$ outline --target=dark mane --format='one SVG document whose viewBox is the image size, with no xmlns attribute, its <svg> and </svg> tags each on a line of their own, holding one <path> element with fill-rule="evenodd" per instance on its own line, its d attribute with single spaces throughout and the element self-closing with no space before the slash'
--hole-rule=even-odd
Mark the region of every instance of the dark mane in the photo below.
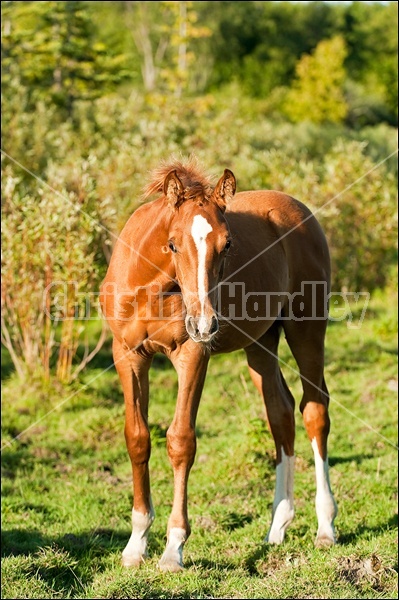
<svg viewBox="0 0 399 600">
<path fill-rule="evenodd" d="M 195 156 L 191 156 L 186 159 L 178 160 L 173 157 L 167 161 L 161 162 L 159 166 L 151 172 L 149 182 L 145 188 L 144 193 L 145 200 L 154 193 L 163 193 L 163 188 L 165 177 L 170 171 L 175 170 L 185 189 L 185 199 L 191 199 L 200 198 L 204 200 L 208 200 L 213 190 L 212 178 L 203 170 Z"/>
</svg>

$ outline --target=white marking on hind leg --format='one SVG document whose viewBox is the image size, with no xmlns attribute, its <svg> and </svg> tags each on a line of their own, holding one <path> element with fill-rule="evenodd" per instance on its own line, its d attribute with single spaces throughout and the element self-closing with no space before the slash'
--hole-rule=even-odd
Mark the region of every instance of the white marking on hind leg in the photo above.
<svg viewBox="0 0 399 600">
<path fill-rule="evenodd" d="M 147 547 L 148 533 L 155 517 L 155 514 L 151 504 L 151 509 L 149 513 L 145 514 L 139 512 L 134 509 L 132 511 L 132 533 L 126 546 L 122 553 L 122 562 L 123 566 L 128 567 L 139 566 L 144 561 L 147 556 Z"/>
<path fill-rule="evenodd" d="M 294 516 L 293 491 L 295 456 L 287 456 L 282 447 L 281 451 L 282 455 L 282 459 L 276 468 L 276 479 L 275 494 L 273 504 L 273 512 L 272 523 L 266 541 L 270 543 L 277 544 L 282 543 L 287 528 L 291 522 Z"/>
<path fill-rule="evenodd" d="M 311 441 L 314 454 L 315 464 L 316 486 L 316 498 L 315 500 L 318 523 L 318 529 L 315 542 L 316 546 L 327 546 L 335 544 L 336 540 L 333 522 L 337 514 L 337 506 L 332 493 L 329 480 L 328 459 L 323 460 L 319 451 L 316 438 Z"/>
</svg>

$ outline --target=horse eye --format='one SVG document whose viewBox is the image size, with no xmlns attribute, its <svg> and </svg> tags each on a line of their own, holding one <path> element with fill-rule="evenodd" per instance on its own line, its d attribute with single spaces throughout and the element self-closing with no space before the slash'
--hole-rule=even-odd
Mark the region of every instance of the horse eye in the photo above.
<svg viewBox="0 0 399 600">
<path fill-rule="evenodd" d="M 227 240 L 227 242 L 226 242 L 224 250 L 227 251 L 231 246 L 231 240 Z"/>
<path fill-rule="evenodd" d="M 177 251 L 176 247 L 172 241 L 170 241 L 169 240 L 168 245 L 170 249 L 173 253 L 176 253 Z"/>
</svg>

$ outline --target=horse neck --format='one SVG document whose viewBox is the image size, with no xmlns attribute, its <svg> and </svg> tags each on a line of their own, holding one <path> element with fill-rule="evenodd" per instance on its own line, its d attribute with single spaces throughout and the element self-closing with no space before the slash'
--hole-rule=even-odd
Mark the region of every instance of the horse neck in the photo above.
<svg viewBox="0 0 399 600">
<path fill-rule="evenodd" d="M 125 242 L 127 241 L 130 248 L 129 267 L 127 273 L 129 287 L 133 289 L 139 287 L 149 286 L 155 284 L 161 287 L 163 291 L 170 291 L 175 285 L 175 279 L 176 275 L 170 253 L 162 250 L 167 247 L 171 215 L 170 211 L 160 199 L 147 205 L 147 209 L 133 214 L 131 226 L 125 233 Z"/>
</svg>

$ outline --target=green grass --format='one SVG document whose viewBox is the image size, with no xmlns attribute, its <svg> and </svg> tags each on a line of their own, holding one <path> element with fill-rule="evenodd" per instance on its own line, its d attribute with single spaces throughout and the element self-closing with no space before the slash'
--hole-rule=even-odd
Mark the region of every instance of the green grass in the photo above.
<svg viewBox="0 0 399 600">
<path fill-rule="evenodd" d="M 130 467 L 123 436 L 123 399 L 115 369 L 104 371 L 112 362 L 109 343 L 78 382 L 69 388 L 53 385 L 45 389 L 34 381 L 22 386 L 14 376 L 4 353 L 2 484 L 2 598 L 397 598 L 397 345 L 396 296 L 375 295 L 360 329 L 348 329 L 345 322 L 331 324 L 328 331 L 326 376 L 331 395 L 330 473 L 332 486 L 340 510 L 336 521 L 338 544 L 330 550 L 316 550 L 313 545 L 316 529 L 314 502 L 315 485 L 312 451 L 297 411 L 295 500 L 296 516 L 283 545 L 271 548 L 262 543 L 270 522 L 275 477 L 273 441 L 264 424 L 262 403 L 250 381 L 243 352 L 217 357 L 211 361 L 197 421 L 198 449 L 189 484 L 189 513 L 193 532 L 185 548 L 185 571 L 178 575 L 161 573 L 156 566 L 165 544 L 166 525 L 172 502 L 172 472 L 166 456 L 166 430 L 172 418 L 177 385 L 175 372 L 163 357 L 157 358 L 151 371 L 150 419 L 152 442 L 151 472 L 153 498 L 157 517 L 150 533 L 148 562 L 135 572 L 120 567 L 120 554 L 129 537 L 132 494 Z M 296 398 L 300 399 L 300 385 L 292 358 L 282 342 L 281 351 L 286 379 Z"/>
</svg>

